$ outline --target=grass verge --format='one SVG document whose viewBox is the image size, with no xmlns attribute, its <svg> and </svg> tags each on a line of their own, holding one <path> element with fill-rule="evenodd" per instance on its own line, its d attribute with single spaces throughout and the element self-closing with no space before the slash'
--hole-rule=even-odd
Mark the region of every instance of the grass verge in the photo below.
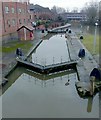
<svg viewBox="0 0 101 120">
<path fill-rule="evenodd" d="M 94 35 L 90 34 L 86 34 L 84 37 L 83 42 L 84 46 L 89 50 L 91 54 L 95 55 L 99 54 L 99 35 L 97 35 L 96 40 L 95 52 L 94 49 Z"/>
<path fill-rule="evenodd" d="M 31 41 L 21 41 L 19 42 L 15 42 L 9 43 L 4 46 L 2 46 L 2 53 L 6 53 L 15 52 L 17 48 L 21 48 L 25 54 L 33 45 Z"/>
</svg>

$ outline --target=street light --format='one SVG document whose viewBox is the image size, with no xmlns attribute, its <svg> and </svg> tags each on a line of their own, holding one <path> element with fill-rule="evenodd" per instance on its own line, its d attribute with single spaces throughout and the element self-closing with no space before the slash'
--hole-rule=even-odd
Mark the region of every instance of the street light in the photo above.
<svg viewBox="0 0 101 120">
<path fill-rule="evenodd" d="M 96 21 L 95 26 L 95 32 L 93 44 L 94 46 L 93 51 L 94 49 L 93 53 L 95 53 L 96 41 L 97 29 L 98 23 Z"/>
</svg>

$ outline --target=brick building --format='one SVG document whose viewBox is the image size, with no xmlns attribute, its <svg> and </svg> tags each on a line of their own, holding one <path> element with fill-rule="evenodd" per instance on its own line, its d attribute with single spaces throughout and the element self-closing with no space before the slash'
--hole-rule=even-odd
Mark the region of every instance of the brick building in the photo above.
<svg viewBox="0 0 101 120">
<path fill-rule="evenodd" d="M 17 31 L 18 31 L 19 40 L 33 40 L 34 39 L 34 35 L 33 30 L 34 29 L 31 25 L 30 27 L 25 26 L 21 26 Z"/>
<path fill-rule="evenodd" d="M 43 20 L 54 20 L 55 18 L 55 16 L 53 12 L 47 7 L 46 8 L 39 5 L 37 5 L 29 4 L 30 16 L 31 21 L 34 22 L 32 21 Z"/>
<path fill-rule="evenodd" d="M 27 2 L 3 2 L 1 3 L 2 5 L 2 37 L 3 35 L 2 39 L 4 43 L 9 41 L 18 40 L 18 36 L 19 38 L 17 31 L 20 27 L 26 25 L 24 26 L 28 26 L 26 27 L 30 26 L 30 15 L 28 10 L 28 6 Z"/>
</svg>

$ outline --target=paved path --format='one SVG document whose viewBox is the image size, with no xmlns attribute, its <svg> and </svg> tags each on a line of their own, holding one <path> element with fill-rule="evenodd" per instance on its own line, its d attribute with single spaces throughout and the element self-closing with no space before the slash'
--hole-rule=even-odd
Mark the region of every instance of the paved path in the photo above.
<svg viewBox="0 0 101 120">
<path fill-rule="evenodd" d="M 90 53 L 84 46 L 81 42 L 77 37 L 75 33 L 72 31 L 72 33 L 70 34 L 67 33 L 67 41 L 70 51 L 70 53 L 71 59 L 76 60 L 78 60 L 77 71 L 78 69 L 79 76 L 81 81 L 84 81 L 89 82 L 89 76 L 91 72 L 93 69 L 93 68 L 98 67 L 98 66 L 97 62 L 93 59 L 93 57 Z M 79 50 L 83 48 L 84 49 L 85 49 L 86 54 L 84 58 L 80 59 L 78 56 Z"/>
<path fill-rule="evenodd" d="M 51 31 L 62 30 L 60 29 L 65 29 L 71 26 L 71 24 L 66 24 L 66 25 L 58 27 L 52 29 Z"/>
</svg>

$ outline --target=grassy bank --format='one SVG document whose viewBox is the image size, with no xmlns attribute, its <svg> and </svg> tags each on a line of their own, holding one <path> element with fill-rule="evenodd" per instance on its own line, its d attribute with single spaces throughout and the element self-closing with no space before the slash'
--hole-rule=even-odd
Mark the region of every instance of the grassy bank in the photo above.
<svg viewBox="0 0 101 120">
<path fill-rule="evenodd" d="M 100 47 L 99 42 L 99 36 L 98 34 L 96 40 L 95 53 L 94 52 L 94 35 L 90 34 L 87 34 L 84 36 L 83 43 L 87 49 L 92 53 L 90 54 L 99 54 L 99 45 Z"/>
<path fill-rule="evenodd" d="M 31 41 L 22 41 L 20 42 L 15 42 L 9 43 L 4 46 L 2 46 L 2 53 L 6 53 L 15 52 L 17 48 L 21 48 L 25 54 L 32 46 L 33 45 Z"/>
</svg>

